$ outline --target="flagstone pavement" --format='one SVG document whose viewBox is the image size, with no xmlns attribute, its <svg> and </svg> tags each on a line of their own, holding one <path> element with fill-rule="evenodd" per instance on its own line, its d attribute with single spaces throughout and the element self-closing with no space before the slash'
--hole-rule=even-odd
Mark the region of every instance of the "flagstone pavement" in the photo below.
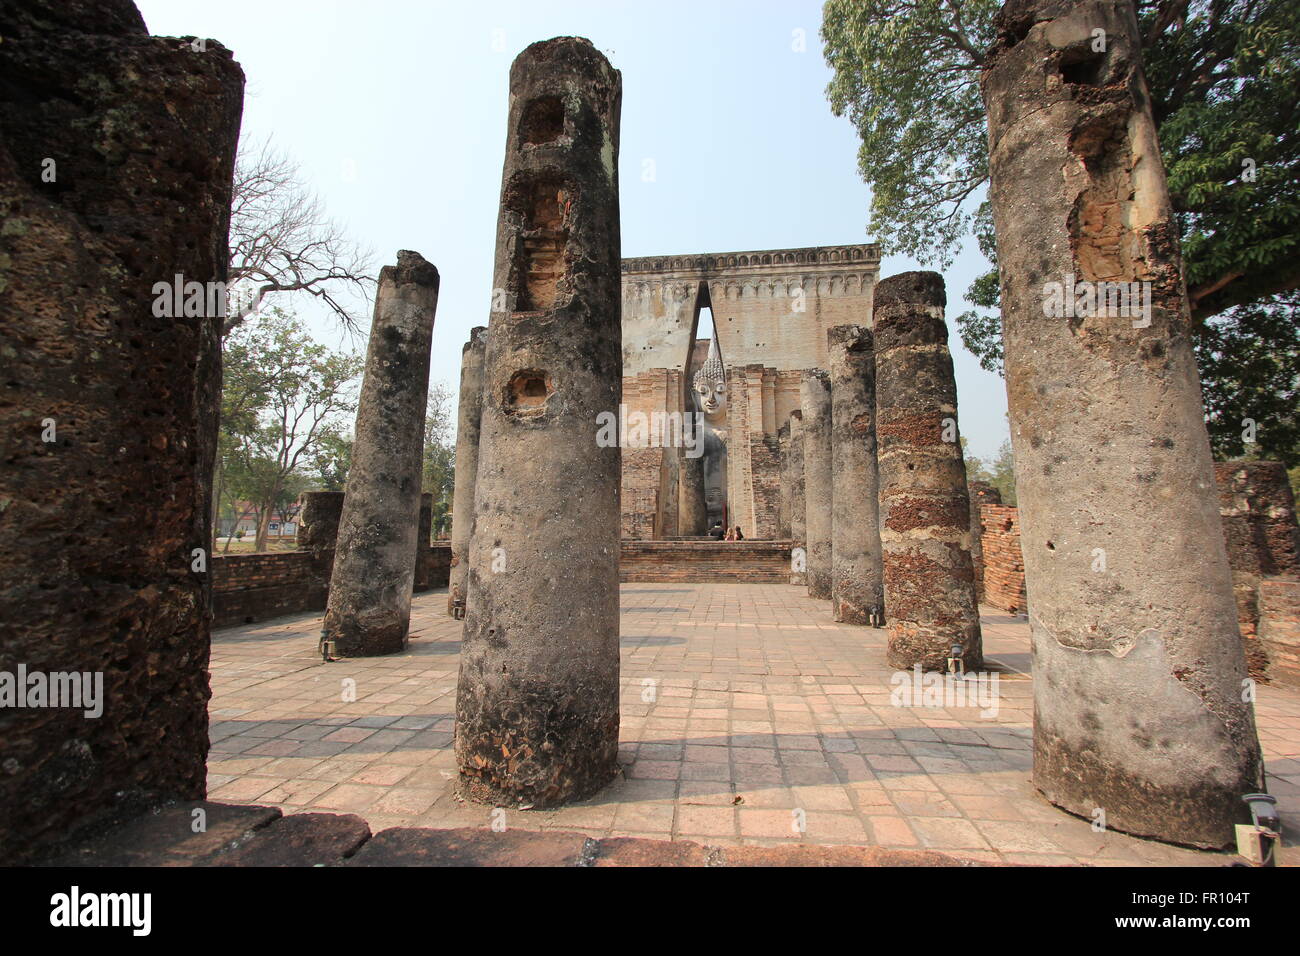
<svg viewBox="0 0 1300 956">
<path fill-rule="evenodd" d="M 593 799 L 551 811 L 485 807 L 458 800 L 452 743 L 461 623 L 445 617 L 446 590 L 429 592 L 414 599 L 410 648 L 402 655 L 324 663 L 316 652 L 321 616 L 307 613 L 213 632 L 209 800 L 361 815 L 375 831 L 391 826 L 482 827 L 578 831 L 593 837 L 636 836 L 719 845 L 801 843 L 935 850 L 987 862 L 1110 865 L 1229 865 L 1236 856 L 1177 848 L 1104 830 L 1049 806 L 1030 784 L 1032 699 L 1028 623 L 985 607 L 981 616 L 986 655 L 997 678 L 995 700 L 948 701 L 952 706 L 899 706 L 900 679 L 885 663 L 885 631 L 835 624 L 827 602 L 810 600 L 804 588 L 775 584 L 623 584 L 621 776 Z M 1279 800 L 1288 837 L 1279 861 L 1300 865 L 1300 690 L 1261 685 L 1256 709 L 1271 791 Z"/>
</svg>

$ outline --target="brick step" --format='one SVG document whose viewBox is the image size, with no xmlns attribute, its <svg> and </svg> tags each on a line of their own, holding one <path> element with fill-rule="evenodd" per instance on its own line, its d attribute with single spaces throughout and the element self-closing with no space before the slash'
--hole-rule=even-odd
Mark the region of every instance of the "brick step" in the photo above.
<svg viewBox="0 0 1300 956">
<path fill-rule="evenodd" d="M 984 864 L 932 851 L 801 844 L 772 847 L 717 847 L 691 842 L 625 837 L 596 839 L 574 832 L 510 829 L 499 833 L 485 828 L 389 828 L 372 835 L 366 820 L 351 814 L 307 813 L 284 816 L 278 808 L 195 802 L 171 804 L 122 824 L 48 860 L 44 865 L 88 867 L 125 866 L 270 866 L 274 867 L 351 866 L 562 866 L 566 867 L 615 866 L 868 866 L 980 866 Z M 195 811 L 201 811 L 207 829 L 194 833 Z"/>
</svg>

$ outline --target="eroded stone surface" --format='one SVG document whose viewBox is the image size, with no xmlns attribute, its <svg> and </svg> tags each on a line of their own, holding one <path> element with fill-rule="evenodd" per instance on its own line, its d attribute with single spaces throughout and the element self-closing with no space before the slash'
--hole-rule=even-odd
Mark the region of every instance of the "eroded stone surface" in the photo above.
<svg viewBox="0 0 1300 956">
<path fill-rule="evenodd" d="M 486 347 L 487 327 L 474 327 L 462 351 L 456 450 L 455 484 L 453 493 L 451 546 L 452 556 L 448 602 L 448 613 L 452 616 L 462 616 L 467 583 L 468 549 L 473 525 L 474 503 L 474 488 L 477 477 L 483 383 L 483 366 Z"/>
<path fill-rule="evenodd" d="M 213 864 L 222 853 L 238 848 L 283 815 L 279 808 L 253 805 L 248 806 L 197 801 L 167 805 L 151 810 L 48 861 L 53 866 L 188 866 Z"/>
<path fill-rule="evenodd" d="M 218 866 L 296 867 L 305 866 L 337 865 L 355 853 L 372 835 L 366 820 L 351 814 L 303 813 L 283 817 L 258 830 L 237 846 L 221 854 L 212 863 Z"/>
<path fill-rule="evenodd" d="M 832 470 L 831 427 L 831 398 L 829 375 L 818 368 L 804 373 L 801 385 L 803 424 L 805 491 L 806 580 L 809 596 L 821 600 L 831 599 Z"/>
<path fill-rule="evenodd" d="M 597 441 L 599 416 L 618 414 L 622 378 L 617 158 L 622 78 L 588 40 L 563 37 L 531 45 L 515 60 L 510 73 L 510 109 L 493 286 L 504 290 L 509 311 L 492 314 L 487 342 L 473 537 L 470 546 L 463 646 L 456 705 L 456 753 L 465 793 L 474 800 L 547 806 L 588 795 L 610 781 L 616 770 L 618 727 L 618 600 L 620 447 Z M 556 124 L 552 108 L 556 96 L 563 101 L 562 122 Z"/>
<path fill-rule="evenodd" d="M 981 84 L 989 118 L 991 194 L 998 243 L 1006 377 L 1035 665 L 1034 782 L 1051 801 L 1085 817 L 1104 810 L 1107 827 L 1179 843 L 1221 847 L 1233 841 L 1233 824 L 1249 820 L 1239 795 L 1262 788 L 1261 764 L 1252 706 L 1241 698 L 1246 674 L 1204 420 L 1178 241 L 1141 61 L 1138 29 L 1132 4 L 1118 0 L 1017 0 L 1003 7 Z M 1103 304 L 1078 295 L 1086 283 L 1114 283 Z"/>
<path fill-rule="evenodd" d="M 864 626 L 882 620 L 884 605 L 882 556 L 879 526 L 874 342 L 870 330 L 860 325 L 833 327 L 828 333 L 831 392 L 832 515 L 831 582 L 833 616 L 837 621 Z"/>
<path fill-rule="evenodd" d="M 150 37 L 138 12 L 127 0 L 35 0 L 3 4 L 0 56 L 0 362 L 5 372 L 0 397 L 0 672 L 100 674 L 102 715 L 87 719 L 84 708 L 0 708 L 0 861 L 22 858 L 84 823 L 162 798 L 202 796 L 207 738 L 209 592 L 204 565 L 210 546 L 210 504 L 220 386 L 220 343 L 232 172 L 242 106 L 243 74 L 228 50 L 210 39 L 201 53 L 186 40 Z M 189 311 L 170 294 L 160 300 L 155 284 L 173 290 L 177 277 L 200 288 Z"/>
<path fill-rule="evenodd" d="M 393 828 L 378 833 L 354 855 L 348 864 L 355 866 L 488 866 L 548 867 L 584 865 L 589 855 L 588 844 L 595 843 L 579 833 L 508 830 L 502 832 L 468 828 L 448 830 Z"/>
<path fill-rule="evenodd" d="M 884 279 L 876 288 L 874 321 L 881 537 L 884 567 L 884 587 L 891 663 L 902 669 L 947 670 L 949 657 L 960 657 L 964 670 L 977 670 L 982 664 L 982 646 L 970 545 L 970 505 L 957 422 L 956 388 L 943 313 L 946 299 L 942 277 L 932 272 L 909 272 Z"/>
<path fill-rule="evenodd" d="M 416 252 L 400 250 L 396 265 L 385 266 L 380 273 L 347 485 L 341 516 L 322 640 L 331 642 L 333 656 L 354 657 L 396 653 L 406 646 L 412 593 L 415 581 L 421 494 L 421 462 L 427 398 L 429 358 L 439 286 L 438 270 Z"/>
</svg>

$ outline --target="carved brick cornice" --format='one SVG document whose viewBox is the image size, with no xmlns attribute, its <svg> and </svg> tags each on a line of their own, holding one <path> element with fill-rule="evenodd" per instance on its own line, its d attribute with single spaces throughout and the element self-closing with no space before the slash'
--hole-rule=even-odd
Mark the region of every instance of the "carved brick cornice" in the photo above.
<svg viewBox="0 0 1300 956">
<path fill-rule="evenodd" d="M 793 272 L 813 274 L 833 273 L 845 270 L 859 270 L 866 267 L 878 272 L 880 253 L 877 243 L 827 246 L 738 252 L 654 256 L 623 259 L 621 265 L 624 276 L 657 276 L 677 278 L 724 278 L 732 276 L 788 275 Z"/>
</svg>

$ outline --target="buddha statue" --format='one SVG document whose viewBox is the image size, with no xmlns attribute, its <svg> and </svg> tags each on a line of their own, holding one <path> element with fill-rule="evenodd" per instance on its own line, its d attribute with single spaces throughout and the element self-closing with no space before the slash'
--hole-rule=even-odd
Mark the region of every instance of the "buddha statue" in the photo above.
<svg viewBox="0 0 1300 956">
<path fill-rule="evenodd" d="M 728 405 L 726 374 L 715 329 L 712 336 L 707 357 L 693 377 L 691 390 L 696 412 L 702 416 L 705 500 L 709 526 L 726 519 L 727 475 L 727 443 Z"/>
</svg>

